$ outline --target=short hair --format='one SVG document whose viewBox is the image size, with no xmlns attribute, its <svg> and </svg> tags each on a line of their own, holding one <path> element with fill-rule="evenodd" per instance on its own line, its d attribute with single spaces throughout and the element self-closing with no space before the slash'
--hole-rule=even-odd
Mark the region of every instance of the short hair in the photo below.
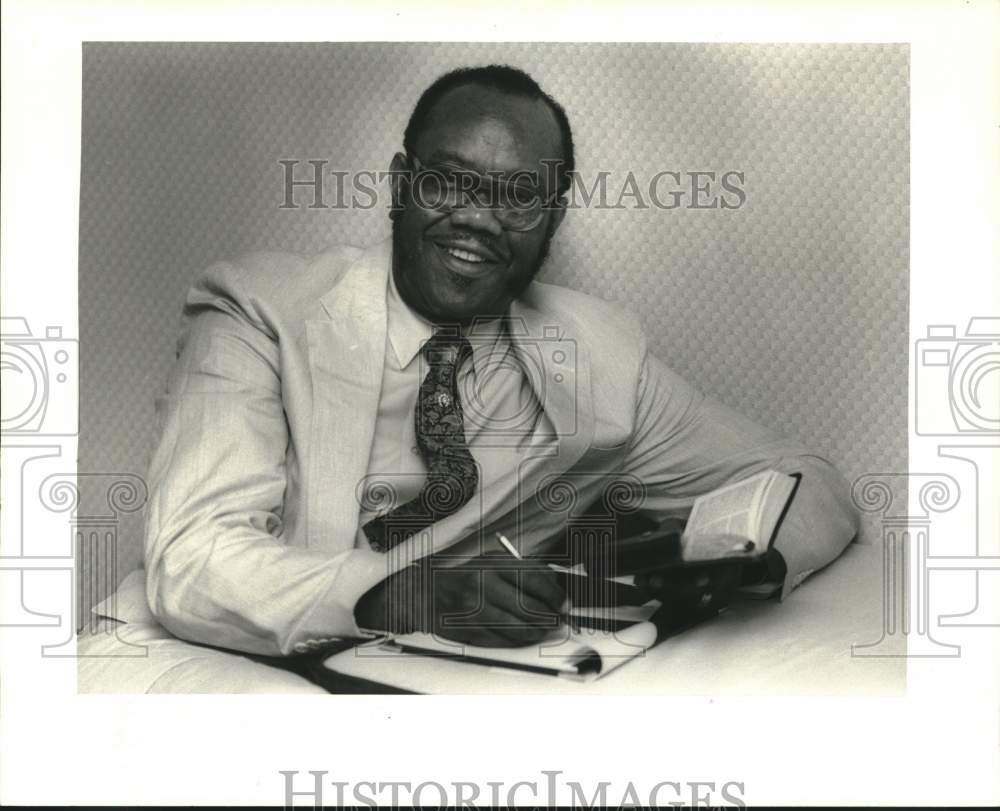
<svg viewBox="0 0 1000 811">
<path fill-rule="evenodd" d="M 526 72 L 508 65 L 492 64 L 486 66 L 461 68 L 448 72 L 440 77 L 424 90 L 411 115 L 404 133 L 404 148 L 412 153 L 414 144 L 425 128 L 433 108 L 444 95 L 456 88 L 469 85 L 477 85 L 512 95 L 544 101 L 552 111 L 558 124 L 563 155 L 559 185 L 561 194 L 568 188 L 570 174 L 575 168 L 574 146 L 570 124 L 564 108 L 553 98 Z"/>
</svg>

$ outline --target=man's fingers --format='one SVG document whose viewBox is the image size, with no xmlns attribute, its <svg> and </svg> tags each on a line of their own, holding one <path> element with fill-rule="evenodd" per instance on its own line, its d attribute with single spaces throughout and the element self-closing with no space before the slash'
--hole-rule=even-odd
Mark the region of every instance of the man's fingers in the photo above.
<svg viewBox="0 0 1000 811">
<path fill-rule="evenodd" d="M 491 601 L 491 596 L 488 596 L 494 623 L 489 629 L 505 639 L 509 646 L 526 645 L 540 641 L 549 635 L 556 626 L 544 622 L 540 624 L 536 619 L 530 619 L 517 610 L 511 610 L 509 603 L 505 602 L 499 605 Z"/>
<path fill-rule="evenodd" d="M 509 637 L 503 635 L 493 626 L 496 616 L 480 619 L 464 619 L 460 622 L 446 624 L 440 621 L 436 629 L 438 636 L 465 644 L 486 647 L 512 647 L 522 643 L 512 641 Z"/>
<path fill-rule="evenodd" d="M 542 564 L 533 563 L 504 571 L 501 576 L 509 584 L 544 604 L 551 610 L 557 612 L 561 610 L 566 594 L 565 577 L 552 571 Z"/>
<path fill-rule="evenodd" d="M 442 636 L 471 644 L 505 646 L 527 645 L 543 639 L 559 626 L 559 618 L 565 598 L 565 589 L 560 576 L 539 564 L 526 561 L 500 561 L 482 558 L 466 562 L 460 569 L 450 570 L 437 585 L 438 596 L 443 598 L 435 612 Z"/>
<path fill-rule="evenodd" d="M 555 609 L 534 597 L 526 591 L 520 590 L 515 594 L 516 608 L 515 615 L 523 618 L 530 623 L 546 627 L 550 629 L 558 627 L 561 608 Z"/>
<path fill-rule="evenodd" d="M 718 567 L 685 567 L 687 568 L 669 569 L 637 574 L 635 580 L 637 586 L 651 590 L 674 590 L 708 585 Z"/>
<path fill-rule="evenodd" d="M 524 621 L 532 623 L 545 622 L 544 617 L 559 613 L 559 605 L 553 607 L 552 600 L 543 600 L 523 587 L 523 577 L 510 579 L 497 577 L 489 581 L 486 591 L 487 600 L 492 604 L 510 613 Z"/>
<path fill-rule="evenodd" d="M 727 594 L 738 584 L 741 568 L 740 564 L 688 567 L 688 568 L 647 573 L 636 577 L 636 585 L 645 590 L 649 594 L 671 604 L 680 605 L 703 601 L 706 595 L 718 595 Z"/>
<path fill-rule="evenodd" d="M 440 616 L 439 633 L 445 637 L 473 645 L 507 647 L 527 645 L 545 638 L 558 625 L 554 622 L 546 624 L 543 619 L 527 617 L 523 611 L 516 608 L 517 596 L 510 591 L 502 590 L 498 593 L 495 589 L 491 596 L 487 597 L 480 609 L 472 614 L 460 617 Z"/>
</svg>

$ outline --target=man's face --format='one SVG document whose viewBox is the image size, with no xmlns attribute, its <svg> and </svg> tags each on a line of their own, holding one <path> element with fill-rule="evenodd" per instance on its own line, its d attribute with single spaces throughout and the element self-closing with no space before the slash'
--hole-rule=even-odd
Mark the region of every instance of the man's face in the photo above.
<svg viewBox="0 0 1000 811">
<path fill-rule="evenodd" d="M 420 194 L 411 194 L 406 180 L 396 182 L 396 197 L 404 206 L 393 222 L 393 276 L 405 302 L 433 323 L 467 323 L 476 317 L 502 316 L 512 299 L 519 295 L 542 267 L 551 238 L 565 213 L 562 209 L 546 211 L 540 223 L 530 231 L 505 230 L 489 207 L 476 205 L 473 197 L 468 205 L 445 212 L 417 204 Z M 543 200 L 549 199 L 556 191 L 544 161 L 562 160 L 560 133 L 556 118 L 544 102 L 517 97 L 473 85 L 453 89 L 438 101 L 412 151 L 425 166 L 453 165 L 485 175 L 494 172 L 532 172 Z M 402 155 L 397 155 L 391 168 L 399 173 L 409 168 Z"/>
</svg>

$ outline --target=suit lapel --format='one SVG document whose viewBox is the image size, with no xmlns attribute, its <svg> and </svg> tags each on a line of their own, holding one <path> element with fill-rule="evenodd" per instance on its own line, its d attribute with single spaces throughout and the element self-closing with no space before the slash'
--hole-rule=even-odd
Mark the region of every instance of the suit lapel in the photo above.
<svg viewBox="0 0 1000 811">
<path fill-rule="evenodd" d="M 439 526 L 435 533 L 447 543 L 494 521 L 534 495 L 537 487 L 547 476 L 561 474 L 573 467 L 592 444 L 595 427 L 592 400 L 589 353 L 585 344 L 577 339 L 575 325 L 560 320 L 550 312 L 534 306 L 529 298 L 512 303 L 509 322 L 513 346 L 549 423 L 548 430 L 537 434 L 518 465 L 504 471 L 498 479 L 485 482 L 479 497 Z M 458 534 L 451 530 L 451 521 L 456 522 Z M 473 509 L 478 513 L 470 516 L 469 509 Z"/>
<path fill-rule="evenodd" d="M 514 302 L 511 307 L 511 329 L 514 347 L 520 358 L 543 409 L 553 426 L 555 435 L 559 440 L 559 454 L 566 469 L 572 466 L 591 444 L 594 428 L 589 353 L 586 344 L 579 339 L 575 324 L 564 321 L 534 305 L 533 299 L 526 298 Z"/>
<path fill-rule="evenodd" d="M 360 507 L 357 490 L 367 472 L 378 410 L 386 340 L 386 291 L 391 255 L 391 244 L 386 241 L 367 250 L 346 270 L 334 288 L 321 298 L 322 314 L 306 323 L 313 388 L 309 506 L 309 543 L 311 547 L 340 549 L 353 545 Z"/>
</svg>

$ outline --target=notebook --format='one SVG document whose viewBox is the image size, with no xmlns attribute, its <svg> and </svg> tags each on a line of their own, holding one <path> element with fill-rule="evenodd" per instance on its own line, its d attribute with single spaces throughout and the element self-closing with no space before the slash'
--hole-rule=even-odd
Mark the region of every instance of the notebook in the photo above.
<svg viewBox="0 0 1000 811">
<path fill-rule="evenodd" d="M 400 677 L 401 669 L 414 670 L 455 669 L 472 678 L 487 677 L 492 667 L 548 678 L 585 682 L 602 678 L 638 656 L 642 656 L 657 641 L 657 627 L 650 621 L 631 622 L 619 620 L 614 628 L 564 624 L 554 629 L 544 641 L 529 646 L 509 648 L 485 647 L 457 643 L 424 632 L 390 637 L 335 654 L 324 661 L 326 668 L 345 675 L 392 684 Z"/>
</svg>

